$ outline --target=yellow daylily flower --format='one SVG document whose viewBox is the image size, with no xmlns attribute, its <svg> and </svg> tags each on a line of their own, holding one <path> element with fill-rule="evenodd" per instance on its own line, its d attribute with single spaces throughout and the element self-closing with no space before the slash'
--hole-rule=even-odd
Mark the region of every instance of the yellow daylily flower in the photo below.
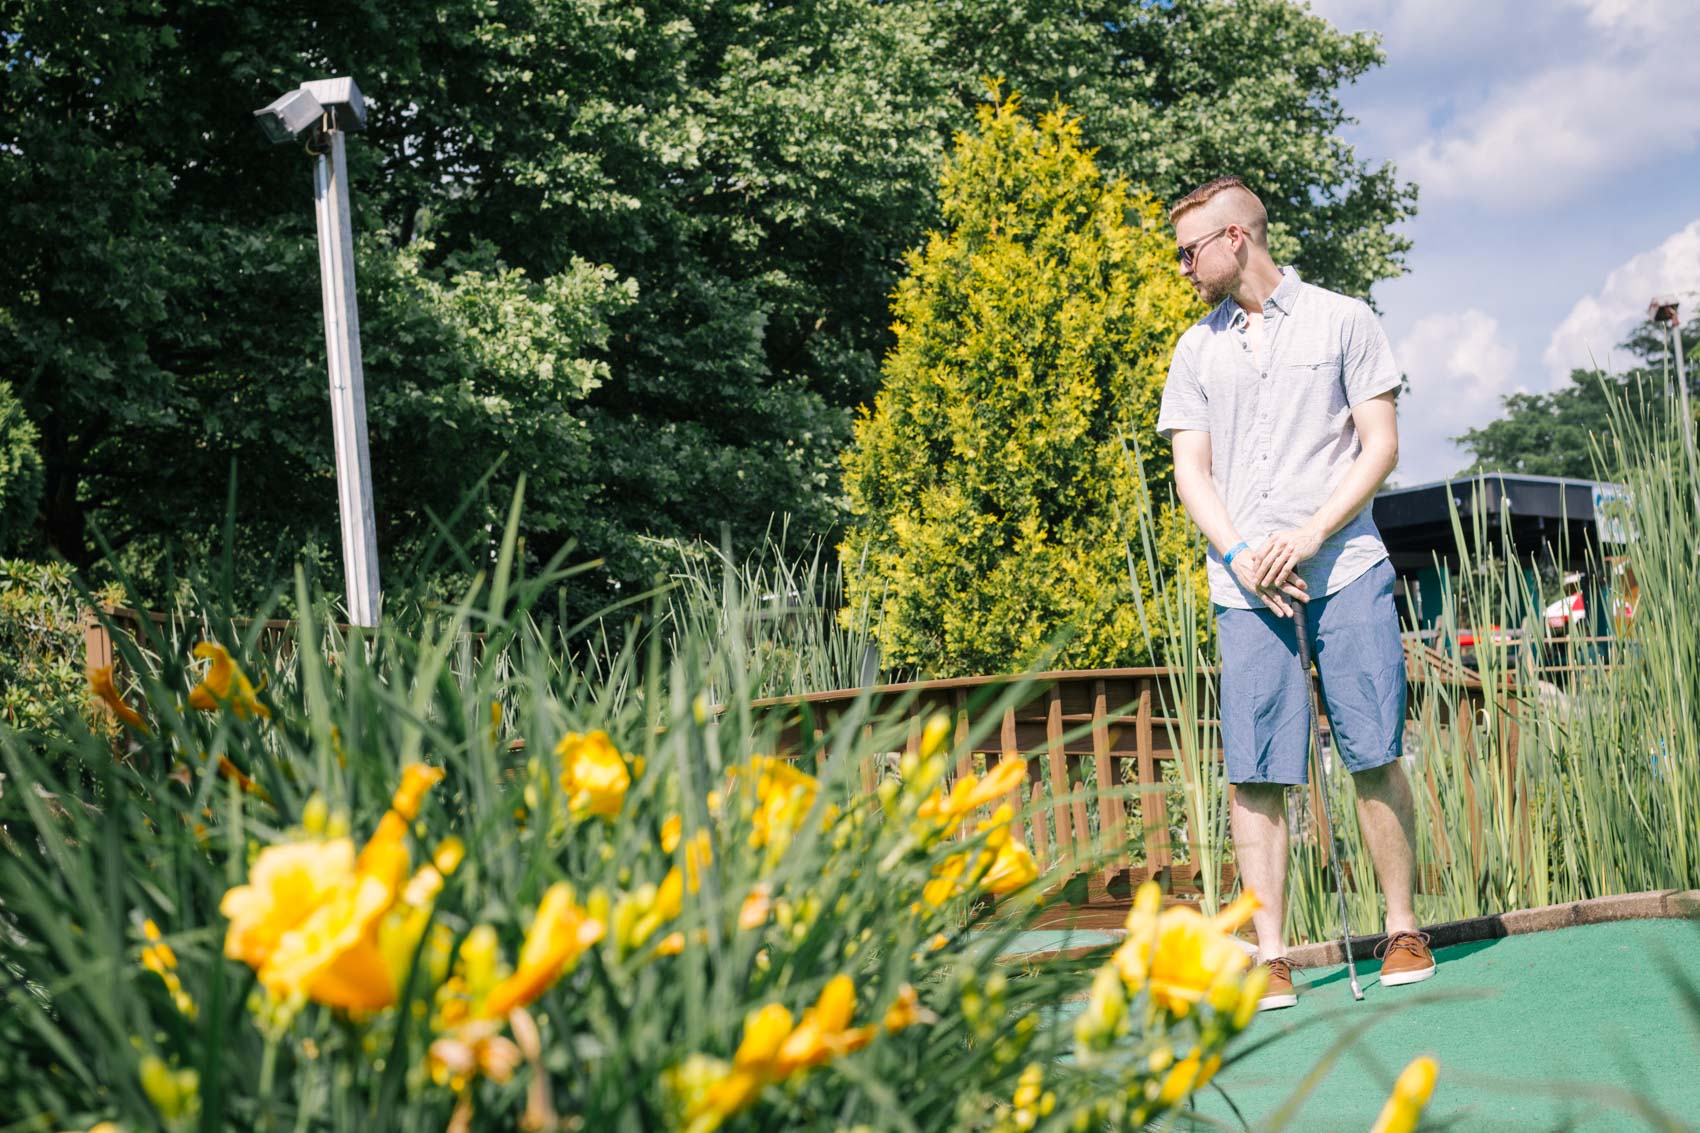
<svg viewBox="0 0 1700 1133">
<path fill-rule="evenodd" d="M 749 930 L 761 927 L 768 919 L 772 910 L 771 887 L 767 882 L 758 882 L 751 890 L 740 907 L 739 920 L 739 928 Z"/>
<path fill-rule="evenodd" d="M 826 984 L 815 1004 L 793 1025 L 793 1015 L 781 1004 L 768 1004 L 746 1015 L 742 1039 L 731 1063 L 695 1054 L 663 1075 L 678 1110 L 679 1126 L 688 1133 L 711 1133 L 732 1115 L 751 1105 L 766 1085 L 864 1047 L 878 1032 L 877 1026 L 849 1027 L 855 1004 L 854 986 L 848 976 L 839 975 Z"/>
<path fill-rule="evenodd" d="M 992 862 L 981 883 L 989 892 L 999 895 L 1006 895 L 1022 888 L 1037 879 L 1039 872 L 1035 859 L 1024 843 L 1009 836 L 1005 826 L 1003 837 L 998 838 Z"/>
<path fill-rule="evenodd" d="M 229 921 L 225 944 L 225 956 L 250 964 L 272 996 L 285 1000 L 303 997 L 350 1011 L 374 1011 L 393 1004 L 406 965 L 398 958 L 417 942 L 429 915 L 421 914 L 442 884 L 435 868 L 408 882 L 407 818 L 393 808 L 385 813 L 372 837 L 356 856 L 349 838 L 310 839 L 266 847 L 255 860 L 247 883 L 226 891 L 219 908 Z M 442 773 L 416 764 L 406 770 L 393 802 L 415 815 L 423 793 Z M 388 917 L 400 900 L 396 917 Z"/>
<path fill-rule="evenodd" d="M 1400 1075 L 1389 1098 L 1370 1133 L 1411 1133 L 1416 1127 L 1422 1112 L 1433 1092 L 1438 1068 L 1434 1059 L 1427 1056 L 1420 1056 L 1407 1065 Z"/>
<path fill-rule="evenodd" d="M 391 809 L 409 822 L 417 817 L 423 798 L 429 789 L 445 777 L 445 771 L 441 768 L 413 762 L 403 769 L 401 782 L 392 796 Z"/>
<path fill-rule="evenodd" d="M 772 855 L 781 854 L 813 806 L 819 790 L 819 780 L 798 770 L 786 759 L 756 755 L 749 762 L 755 777 L 756 808 L 752 818 L 753 827 L 749 845 L 754 849 L 767 848 Z"/>
<path fill-rule="evenodd" d="M 815 1005 L 806 1011 L 796 1027 L 780 1046 L 776 1061 L 782 1075 L 821 1065 L 833 1057 L 859 1050 L 871 1040 L 878 1029 L 872 1026 L 849 1028 L 855 1004 L 854 986 L 849 977 L 841 974 L 830 980 L 821 993 Z"/>
<path fill-rule="evenodd" d="M 1026 761 L 1018 757 L 1010 757 L 1003 760 L 984 777 L 966 775 L 958 779 L 947 796 L 940 789 L 923 802 L 917 814 L 917 818 L 940 820 L 945 833 L 953 832 L 960 823 L 975 810 L 1001 800 L 1024 783 L 1027 775 Z"/>
<path fill-rule="evenodd" d="M 684 1133 L 713 1133 L 730 1117 L 750 1105 L 758 1095 L 763 1085 L 761 1079 L 747 1071 L 735 1069 L 723 1060 L 693 1053 L 677 1066 L 663 1072 L 663 1083 L 673 1107 L 676 1127 Z"/>
<path fill-rule="evenodd" d="M 952 854 L 934 867 L 933 876 L 923 888 L 922 901 L 938 909 L 963 890 L 963 876 L 978 877 L 978 884 L 991 893 L 1002 895 L 1014 892 L 1036 879 L 1039 871 L 1035 860 L 1025 844 L 1015 839 L 1011 832 L 1013 812 L 1007 803 L 1000 806 L 991 818 L 979 825 L 976 832 L 987 834 L 985 849 Z"/>
<path fill-rule="evenodd" d="M 1210 920 L 1194 909 L 1182 906 L 1162 910 L 1160 888 L 1152 881 L 1141 886 L 1126 922 L 1128 935 L 1111 960 L 1131 990 L 1148 987 L 1154 1003 L 1180 1018 L 1221 982 L 1234 981 L 1251 966 L 1251 960 L 1228 935 L 1249 919 L 1258 902 L 1249 890 Z"/>
<path fill-rule="evenodd" d="M 531 929 L 522 946 L 516 971 L 493 988 L 483 1004 L 482 1015 L 500 1019 L 516 1008 L 531 1003 L 574 966 L 583 953 L 602 939 L 605 927 L 601 920 L 591 917 L 578 905 L 571 884 L 558 882 L 547 890 L 540 904 Z"/>
<path fill-rule="evenodd" d="M 922 1010 L 916 990 L 912 985 L 904 984 L 899 989 L 898 996 L 888 1008 L 882 1020 L 882 1025 L 887 1032 L 895 1032 L 905 1029 L 920 1021 L 922 1017 Z"/>
<path fill-rule="evenodd" d="M 459 1093 L 467 1088 L 475 1077 L 483 1076 L 499 1084 L 509 1082 L 524 1057 L 518 1045 L 500 1033 L 502 1025 L 498 1020 L 477 1020 L 468 1022 L 434 1040 L 428 1048 L 426 1065 L 433 1082 Z"/>
<path fill-rule="evenodd" d="M 210 712 L 226 706 L 241 719 L 256 716 L 270 718 L 269 709 L 257 700 L 255 688 L 224 647 L 216 643 L 204 641 L 196 645 L 193 654 L 197 659 L 210 659 L 211 663 L 206 675 L 189 694 L 189 707 Z"/>
<path fill-rule="evenodd" d="M 377 937 L 381 920 L 395 900 L 395 891 L 375 877 L 362 877 L 341 889 L 296 929 L 285 936 L 260 974 L 262 984 L 279 999 L 302 995 L 327 1005 L 353 1011 L 376 1011 L 395 1003 L 396 983 Z"/>
<path fill-rule="evenodd" d="M 191 1116 L 199 1111 L 199 1074 L 193 1067 L 174 1070 L 157 1055 L 149 1053 L 141 1056 L 138 1065 L 138 1074 L 144 1093 L 167 1124 Z"/>
<path fill-rule="evenodd" d="M 229 922 L 224 950 L 226 956 L 260 970 L 270 959 L 280 940 L 302 923 L 353 876 L 355 852 L 350 838 L 281 843 L 262 850 L 251 866 L 248 883 L 231 888 L 221 900 L 220 911 Z"/>
<path fill-rule="evenodd" d="M 112 665 L 90 666 L 87 671 L 90 693 L 104 703 L 124 725 L 143 734 L 150 734 L 150 729 L 140 714 L 123 699 L 115 685 Z"/>
<path fill-rule="evenodd" d="M 698 829 L 686 847 L 686 879 L 688 891 L 694 894 L 700 890 L 700 872 L 713 862 L 712 840 L 708 829 Z M 661 833 L 661 847 L 665 853 L 672 854 L 678 848 L 682 835 L 682 818 L 677 815 L 673 815 L 664 821 Z"/>
<path fill-rule="evenodd" d="M 1222 1061 L 1221 1055 L 1215 1052 L 1207 1057 L 1196 1047 L 1187 1057 L 1175 1063 L 1168 1069 L 1158 1099 L 1158 1104 L 1165 1107 L 1177 1105 L 1188 1096 L 1207 1085 L 1219 1069 Z"/>
<path fill-rule="evenodd" d="M 557 743 L 556 752 L 563 764 L 559 782 L 567 796 L 569 812 L 578 820 L 593 815 L 610 818 L 618 814 L 631 783 L 631 775 L 625 758 L 614 745 L 605 731 L 598 730 L 585 735 L 575 732 L 569 733 Z"/>
<path fill-rule="evenodd" d="M 194 1018 L 198 1012 L 192 998 L 186 991 L 176 970 L 178 962 L 174 950 L 165 942 L 159 929 L 153 920 L 145 919 L 143 925 L 143 934 L 146 941 L 141 954 L 141 964 L 145 969 L 158 975 L 166 987 L 180 1013 L 187 1018 Z"/>
</svg>

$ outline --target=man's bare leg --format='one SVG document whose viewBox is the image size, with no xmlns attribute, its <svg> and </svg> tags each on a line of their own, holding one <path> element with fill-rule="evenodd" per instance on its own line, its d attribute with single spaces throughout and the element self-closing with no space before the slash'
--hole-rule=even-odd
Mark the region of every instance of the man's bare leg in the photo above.
<svg viewBox="0 0 1700 1133">
<path fill-rule="evenodd" d="M 1412 903 L 1412 880 L 1414 869 L 1414 803 L 1408 779 L 1399 761 L 1354 774 L 1358 817 L 1387 906 L 1386 932 L 1413 931 L 1417 928 Z"/>
<path fill-rule="evenodd" d="M 1261 960 L 1280 958 L 1287 954 L 1284 930 L 1284 899 L 1288 852 L 1285 787 L 1277 784 L 1236 784 L 1233 789 L 1231 825 L 1241 886 L 1255 893 L 1261 905 L 1252 916 Z"/>
</svg>

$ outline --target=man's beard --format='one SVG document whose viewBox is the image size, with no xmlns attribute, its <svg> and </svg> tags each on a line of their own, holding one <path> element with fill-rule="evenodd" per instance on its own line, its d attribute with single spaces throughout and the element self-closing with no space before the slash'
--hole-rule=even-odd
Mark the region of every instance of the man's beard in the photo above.
<svg viewBox="0 0 1700 1133">
<path fill-rule="evenodd" d="M 1231 283 L 1214 283 L 1200 279 L 1197 285 L 1201 298 L 1207 306 L 1213 306 L 1219 303 L 1231 290 Z"/>
</svg>

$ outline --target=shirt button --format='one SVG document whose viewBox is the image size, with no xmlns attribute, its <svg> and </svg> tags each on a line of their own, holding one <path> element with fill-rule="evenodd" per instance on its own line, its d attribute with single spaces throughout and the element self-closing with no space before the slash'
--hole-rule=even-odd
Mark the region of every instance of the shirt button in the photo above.
<svg viewBox="0 0 1700 1133">
<path fill-rule="evenodd" d="M 1266 380 L 1269 376 L 1267 372 L 1264 372 L 1260 375 L 1262 379 Z"/>
</svg>

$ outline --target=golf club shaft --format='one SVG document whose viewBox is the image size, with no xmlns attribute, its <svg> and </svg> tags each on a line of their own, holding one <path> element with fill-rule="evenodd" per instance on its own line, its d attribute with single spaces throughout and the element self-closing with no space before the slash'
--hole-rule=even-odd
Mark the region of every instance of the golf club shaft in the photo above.
<svg viewBox="0 0 1700 1133">
<path fill-rule="evenodd" d="M 1307 612 L 1304 603 L 1294 601 L 1293 612 L 1299 657 L 1303 674 L 1312 749 L 1315 755 L 1320 792 L 1323 802 L 1324 837 L 1326 841 L 1339 905 L 1342 934 L 1342 948 L 1349 973 L 1351 989 L 1355 1000 L 1363 998 L 1356 971 L 1350 941 L 1348 912 L 1343 887 L 1343 877 L 1338 860 L 1328 776 L 1322 753 L 1319 716 L 1310 684 L 1311 654 L 1308 638 Z"/>
</svg>

